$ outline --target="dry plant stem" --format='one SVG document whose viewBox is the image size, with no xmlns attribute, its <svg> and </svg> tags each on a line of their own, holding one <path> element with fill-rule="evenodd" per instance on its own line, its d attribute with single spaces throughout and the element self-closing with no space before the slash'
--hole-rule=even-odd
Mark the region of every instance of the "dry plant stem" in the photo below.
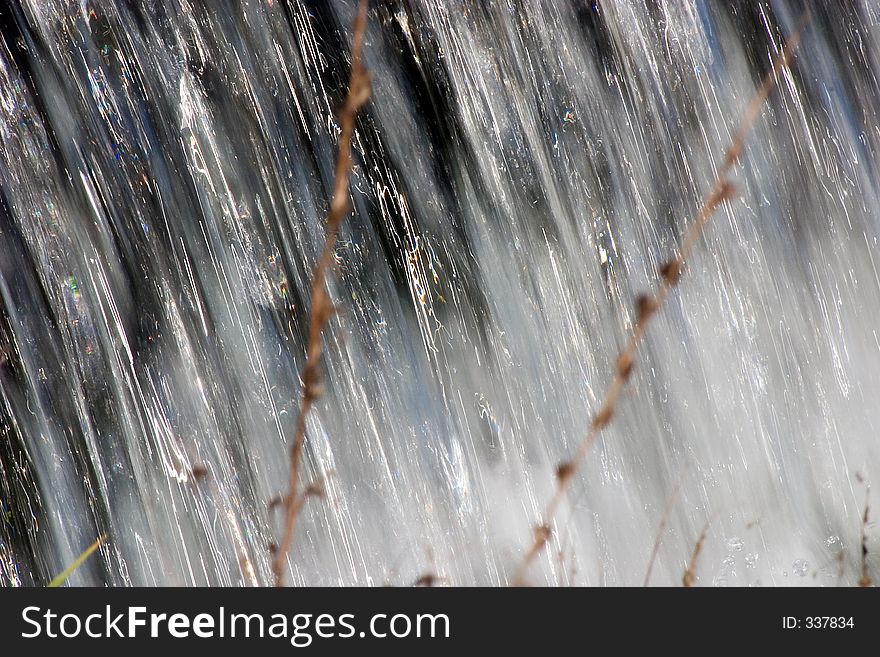
<svg viewBox="0 0 880 657">
<path fill-rule="evenodd" d="M 844 575 L 845 571 L 845 554 L 843 550 L 840 550 L 837 555 L 836 560 L 838 564 L 838 568 L 837 579 L 835 586 L 840 587 L 843 580 Z"/>
<path fill-rule="evenodd" d="M 523 585 L 527 570 L 546 545 L 552 532 L 551 524 L 575 475 L 599 434 L 612 420 L 618 399 L 633 368 L 637 349 L 644 337 L 651 318 L 662 307 L 672 288 L 676 286 L 686 262 L 716 208 L 734 195 L 734 187 L 726 178 L 742 153 L 745 138 L 760 112 L 761 108 L 784 70 L 788 68 L 794 52 L 800 40 L 801 31 L 810 16 L 805 14 L 746 108 L 717 173 L 715 180 L 696 217 L 684 235 L 678 253 L 661 268 L 660 281 L 653 295 L 640 297 L 637 301 L 637 315 L 631 334 L 618 358 L 614 375 L 607 388 L 600 406 L 572 458 L 558 467 L 556 489 L 545 511 L 542 522 L 535 530 L 533 541 L 517 569 L 512 582 L 515 587 Z"/>
<path fill-rule="evenodd" d="M 694 548 L 691 558 L 685 571 L 682 580 L 683 587 L 692 587 L 696 580 L 696 565 L 706 538 L 709 527 L 711 521 L 707 521 L 703 528 Z"/>
<path fill-rule="evenodd" d="M 288 554 L 294 539 L 297 518 L 311 488 L 300 494 L 300 473 L 306 430 L 306 418 L 319 394 L 319 368 L 322 351 L 322 332 L 334 310 L 326 286 L 326 276 L 332 262 L 339 227 L 351 210 L 349 199 L 349 180 L 352 161 L 351 145 L 357 113 L 367 100 L 370 92 L 370 77 L 362 62 L 362 52 L 367 13 L 368 0 L 361 0 L 354 26 L 350 76 L 347 95 L 339 114 L 340 133 L 333 191 L 326 223 L 326 234 L 324 246 L 312 275 L 311 306 L 306 361 L 302 373 L 302 398 L 290 452 L 289 490 L 283 500 L 284 523 L 280 542 L 274 551 L 272 566 L 275 586 L 283 586 Z"/>
<path fill-rule="evenodd" d="M 867 528 L 869 520 L 870 507 L 869 502 L 870 488 L 866 486 L 866 499 L 862 518 L 860 539 L 861 561 L 861 575 L 859 582 L 859 587 L 872 587 L 872 581 L 869 575 L 867 557 L 868 557 L 867 540 Z"/>
<path fill-rule="evenodd" d="M 659 549 L 672 509 L 673 505 L 677 498 L 683 482 L 680 477 L 675 487 L 669 496 L 666 503 L 657 532 L 650 557 L 646 574 L 643 583 L 643 587 L 647 587 L 649 582 Z"/>
<path fill-rule="evenodd" d="M 443 582 L 445 579 L 432 572 L 426 572 L 413 582 L 412 587 L 418 587 L 429 588 L 434 587 Z"/>
</svg>

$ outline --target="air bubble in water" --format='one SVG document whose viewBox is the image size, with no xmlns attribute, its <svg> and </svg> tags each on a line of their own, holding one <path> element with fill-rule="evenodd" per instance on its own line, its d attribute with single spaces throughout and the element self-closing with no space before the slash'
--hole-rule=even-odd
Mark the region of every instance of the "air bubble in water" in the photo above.
<svg viewBox="0 0 880 657">
<path fill-rule="evenodd" d="M 826 548 L 834 552 L 840 552 L 843 548 L 843 543 L 840 537 L 836 535 L 829 535 L 825 540 L 825 544 Z"/>
<path fill-rule="evenodd" d="M 739 537 L 733 537 L 727 541 L 727 546 L 729 550 L 738 552 L 743 550 L 744 546 L 744 540 Z"/>
</svg>

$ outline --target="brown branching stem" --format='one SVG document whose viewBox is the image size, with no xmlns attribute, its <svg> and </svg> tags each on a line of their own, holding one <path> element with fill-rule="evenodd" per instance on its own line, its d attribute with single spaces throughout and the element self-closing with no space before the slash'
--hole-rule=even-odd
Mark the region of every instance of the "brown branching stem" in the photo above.
<svg viewBox="0 0 880 657">
<path fill-rule="evenodd" d="M 601 432 L 613 419 L 617 402 L 632 371 L 637 350 L 645 335 L 651 319 L 663 305 L 672 290 L 678 283 L 684 267 L 706 225 L 718 207 L 733 197 L 735 190 L 727 178 L 742 153 L 746 136 L 758 117 L 762 107 L 784 70 L 788 68 L 801 36 L 801 32 L 809 18 L 808 12 L 800 20 L 798 26 L 774 62 L 771 70 L 764 79 L 744 111 L 738 127 L 719 167 L 713 184 L 695 218 L 683 236 L 678 252 L 660 268 L 660 279 L 653 295 L 642 295 L 637 299 L 636 318 L 629 338 L 617 359 L 615 372 L 605 392 L 603 399 L 578 447 L 570 460 L 558 466 L 555 491 L 544 513 L 541 523 L 535 528 L 533 540 L 517 569 L 512 580 L 513 586 L 522 586 L 529 567 L 544 549 L 552 534 L 552 523 L 578 470 Z"/>
<path fill-rule="evenodd" d="M 273 550 L 272 567 L 275 586 L 283 586 L 288 554 L 293 543 L 298 516 L 307 498 L 315 494 L 313 485 L 300 492 L 301 467 L 305 441 L 307 416 L 320 393 L 320 362 L 323 348 L 322 333 L 334 310 L 326 285 L 327 272 L 331 268 L 339 228 L 343 220 L 352 211 L 349 196 L 349 183 L 352 161 L 351 146 L 357 114 L 370 96 L 370 77 L 362 61 L 362 52 L 367 15 L 367 0 L 361 0 L 354 25 L 350 76 L 347 95 L 339 112 L 340 131 L 333 189 L 325 230 L 325 243 L 312 275 L 311 304 L 306 360 L 302 373 L 302 397 L 290 451 L 289 476 L 289 490 L 282 500 L 284 520 L 280 543 Z"/>
<path fill-rule="evenodd" d="M 689 562 L 682 578 L 682 585 L 687 588 L 692 587 L 696 581 L 696 569 L 698 560 L 705 542 L 711 521 L 707 521 L 702 530 L 695 545 Z"/>
</svg>

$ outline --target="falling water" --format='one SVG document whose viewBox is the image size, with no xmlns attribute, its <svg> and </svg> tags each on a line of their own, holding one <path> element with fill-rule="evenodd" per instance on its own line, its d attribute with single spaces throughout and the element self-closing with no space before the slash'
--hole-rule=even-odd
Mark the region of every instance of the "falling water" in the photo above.
<svg viewBox="0 0 880 657">
<path fill-rule="evenodd" d="M 351 214 L 340 235 L 330 290 L 338 311 L 325 334 L 324 393 L 309 418 L 305 481 L 321 482 L 327 495 L 307 502 L 290 556 L 290 583 L 408 585 L 427 573 L 455 585 L 509 583 L 554 487 L 554 470 L 579 444 L 634 320 L 633 298 L 653 285 L 708 188 L 743 110 L 802 11 L 798 3 L 384 0 L 372 4 L 364 49 L 374 93 L 357 126 Z M 250 585 L 271 583 L 269 545 L 278 538 L 282 518 L 269 502 L 284 492 L 304 354 L 311 268 L 321 247 L 338 133 L 336 110 L 345 92 L 355 0 L 12 0 L 1 9 L 0 93 L 0 577 L 5 585 L 45 583 L 103 532 L 109 540 L 69 581 L 77 585 Z M 880 184 L 875 157 L 880 147 L 880 4 L 856 1 L 816 5 L 791 71 L 785 71 L 750 135 L 734 181 L 739 194 L 716 213 L 674 294 L 652 324 L 617 414 L 578 472 L 547 550 L 528 572 L 532 584 L 641 585 L 658 532 L 665 523 L 651 583 L 679 584 L 703 525 L 710 524 L 697 569 L 698 585 L 854 584 L 858 579 L 865 484 L 880 477 L 880 340 L 877 319 L 880 302 Z"/>
</svg>

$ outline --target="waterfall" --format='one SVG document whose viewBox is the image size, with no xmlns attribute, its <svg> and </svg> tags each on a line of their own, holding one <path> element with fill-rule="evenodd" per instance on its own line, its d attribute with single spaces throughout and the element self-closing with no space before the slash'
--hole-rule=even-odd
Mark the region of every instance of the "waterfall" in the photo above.
<svg viewBox="0 0 880 657">
<path fill-rule="evenodd" d="M 409 585 L 426 576 L 449 585 L 507 585 L 554 490 L 556 469 L 581 443 L 635 320 L 634 298 L 658 285 L 658 268 L 673 255 L 709 188 L 746 106 L 802 13 L 804 2 L 768 0 L 741 3 L 554 0 L 379 0 L 371 3 L 363 51 L 373 92 L 355 127 L 350 214 L 342 226 L 329 288 L 337 311 L 324 333 L 323 393 L 308 418 L 303 480 L 321 484 L 324 497 L 309 499 L 299 518 L 287 582 L 297 585 Z M 0 11 L 0 581 L 9 586 L 47 583 L 102 533 L 108 541 L 68 579 L 71 585 L 266 585 L 283 518 L 270 501 L 285 493 L 305 355 L 312 267 L 322 246 L 339 130 L 337 110 L 346 92 L 356 0 L 13 0 Z M 679 585 L 703 526 L 708 526 L 696 574 L 698 585 L 852 585 L 860 578 L 867 486 L 880 478 L 879 336 L 880 120 L 880 6 L 873 0 L 852 0 L 813 7 L 799 49 L 753 125 L 732 179 L 737 194 L 715 212 L 670 298 L 652 322 L 613 420 L 592 447 L 557 515 L 549 545 L 526 574 L 530 584 L 640 585 L 659 537 L 651 584 Z"/>
</svg>

